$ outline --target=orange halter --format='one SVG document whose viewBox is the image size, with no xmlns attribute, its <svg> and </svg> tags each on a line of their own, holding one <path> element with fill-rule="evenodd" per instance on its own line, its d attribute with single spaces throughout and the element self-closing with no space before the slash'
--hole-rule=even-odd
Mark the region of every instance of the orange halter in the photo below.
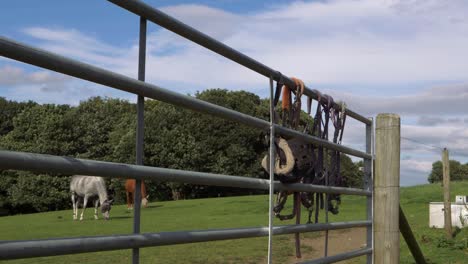
<svg viewBox="0 0 468 264">
<path fill-rule="evenodd" d="M 291 106 L 291 90 L 292 89 L 285 85 L 283 86 L 282 95 L 282 109 L 285 110 L 289 110 Z M 305 88 L 304 82 L 300 79 L 293 77 L 290 78 L 295 82 L 296 86 L 294 89 L 296 90 L 296 97 L 300 98 L 304 91 L 304 86 Z"/>
</svg>

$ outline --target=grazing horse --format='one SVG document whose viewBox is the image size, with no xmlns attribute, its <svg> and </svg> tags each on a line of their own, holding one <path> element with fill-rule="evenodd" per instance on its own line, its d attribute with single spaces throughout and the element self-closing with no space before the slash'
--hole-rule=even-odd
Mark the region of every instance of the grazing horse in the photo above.
<svg viewBox="0 0 468 264">
<path fill-rule="evenodd" d="M 70 184 L 71 198 L 73 205 L 73 219 L 77 221 L 78 213 L 78 207 L 79 197 L 83 197 L 83 210 L 80 217 L 80 221 L 83 220 L 84 213 L 88 200 L 93 197 L 99 197 L 94 201 L 95 209 L 95 213 L 94 215 L 95 219 L 98 219 L 98 215 L 97 210 L 100 202 L 101 206 L 101 212 L 106 220 L 110 219 L 109 218 L 109 214 L 113 200 L 108 200 L 108 194 L 107 196 L 106 186 L 103 178 L 99 177 L 92 176 L 74 175 L 71 180 Z"/>
<path fill-rule="evenodd" d="M 136 180 L 134 179 L 127 179 L 125 183 L 126 194 L 127 200 L 127 207 L 128 209 L 132 209 L 135 201 L 135 194 Z M 146 194 L 146 188 L 144 183 L 142 180 L 141 185 L 141 203 L 144 207 L 148 207 L 147 206 L 149 195 Z"/>
</svg>

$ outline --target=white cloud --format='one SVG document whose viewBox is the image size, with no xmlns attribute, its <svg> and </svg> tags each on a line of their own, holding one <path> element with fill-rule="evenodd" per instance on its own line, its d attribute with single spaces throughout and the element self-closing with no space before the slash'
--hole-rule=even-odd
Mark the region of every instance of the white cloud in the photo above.
<svg viewBox="0 0 468 264">
<path fill-rule="evenodd" d="M 137 45 L 123 48 L 106 43 L 97 37 L 92 37 L 75 29 L 64 29 L 37 27 L 23 29 L 24 33 L 36 39 L 39 46 L 47 50 L 64 56 L 82 61 L 101 67 L 108 68 L 112 70 L 118 69 L 124 66 L 135 68 L 134 73 L 136 73 L 137 61 Z"/>
<path fill-rule="evenodd" d="M 49 50 L 54 50 L 60 48 L 67 48 L 70 53 L 82 56 L 79 58 L 95 62 L 101 62 L 106 61 L 114 56 L 121 56 L 127 52 L 126 48 L 122 49 L 103 42 L 94 37 L 89 36 L 75 29 L 64 29 L 37 27 L 31 27 L 23 30 L 24 33 L 35 38 L 39 41 L 43 41 L 42 47 L 49 47 Z"/>
<path fill-rule="evenodd" d="M 43 70 L 32 72 L 26 72 L 21 68 L 8 65 L 4 66 L 0 67 L 0 85 L 11 86 L 26 84 L 35 84 L 48 85 L 58 83 L 62 83 L 70 78 L 64 75 Z"/>
<path fill-rule="evenodd" d="M 457 138 L 465 139 L 468 143 L 468 126 L 458 126 L 450 124 L 451 125 L 440 125 L 428 127 L 419 126 L 415 125 L 402 125 L 402 136 L 418 140 L 424 142 L 432 142 L 433 145 L 444 147 L 448 144 L 453 143 L 447 147 L 454 148 L 458 148 L 454 143 Z"/>
<path fill-rule="evenodd" d="M 11 100 L 21 101 L 32 100 L 41 103 L 67 104 L 76 105 L 81 101 L 93 96 L 121 97 L 133 101 L 135 97 L 127 93 L 119 91 L 84 81 L 78 81 L 68 76 L 53 72 L 42 70 L 25 71 L 24 69 L 16 66 L 7 65 L 0 67 L 0 96 L 5 97 Z"/>
<path fill-rule="evenodd" d="M 417 160 L 402 160 L 400 164 L 400 186 L 407 186 L 427 183 L 427 179 L 429 175 L 432 168 L 432 163 L 427 161 Z"/>
<path fill-rule="evenodd" d="M 362 113 L 373 114 L 380 112 L 395 112 L 404 115 L 416 115 L 420 116 L 427 115 L 466 115 L 468 98 L 468 83 L 461 85 L 452 85 L 440 86 L 428 89 L 412 92 L 411 94 L 394 96 L 370 96 L 364 97 L 349 93 L 345 94 L 341 93 L 350 107 Z M 332 92 L 333 95 L 338 92 Z"/>
<path fill-rule="evenodd" d="M 131 94 L 101 86 L 92 84 L 87 82 L 68 82 L 58 86 L 46 86 L 46 87 L 38 85 L 20 85 L 15 87 L 13 91 L 9 93 L 7 99 L 17 101 L 21 101 L 30 100 L 41 103 L 43 103 L 77 105 L 82 101 L 94 96 L 110 97 L 114 98 L 118 97 L 135 103 L 137 97 Z"/>
<path fill-rule="evenodd" d="M 162 10 L 222 42 L 287 75 L 300 77 L 312 88 L 322 90 L 320 86 L 340 87 L 326 92 L 346 101 L 349 107 L 367 116 L 373 116 L 378 113 L 393 112 L 400 114 L 403 120 L 402 135 L 429 144 L 448 147 L 460 154 L 468 154 L 467 104 L 468 100 L 467 52 L 468 40 L 468 2 L 461 0 L 448 1 L 438 0 L 410 0 L 406 1 L 390 0 L 331 0 L 327 1 L 298 1 L 285 5 L 274 5 L 269 8 L 245 15 L 231 13 L 223 10 L 195 4 L 170 6 Z M 267 94 L 267 79 L 258 74 L 165 30 L 149 31 L 147 49 L 147 81 L 185 93 L 211 87 L 221 87 L 231 89 L 244 89 Z M 136 78 L 138 47 L 136 39 L 123 44 L 115 45 L 75 29 L 55 29 L 36 26 L 22 31 L 38 41 L 37 45 L 49 50 L 131 76 Z M 428 168 L 428 162 L 438 159 L 437 153 L 418 144 L 402 141 L 402 150 L 411 158 L 402 162 L 402 170 L 422 179 L 423 171 Z M 6 67 L 0 69 L 0 81 L 5 85 L 21 84 L 26 92 L 27 83 L 36 85 L 57 76 L 45 72 L 27 73 Z M 35 86 L 36 98 L 46 101 L 51 100 L 47 93 L 62 93 L 61 87 L 71 90 L 70 96 L 82 99 L 89 95 L 103 95 L 107 89 L 90 86 L 89 90 L 77 90 L 70 81 L 62 86 L 49 86 L 40 90 Z M 349 122 L 345 134 L 344 144 L 362 149 L 364 139 L 363 126 Z M 409 83 L 444 83 L 444 81 L 455 85 L 440 85 L 426 90 L 416 89 L 405 92 L 386 90 L 384 97 L 378 87 L 400 86 Z M 359 85 L 374 86 L 377 91 L 371 96 L 359 90 Z M 28 76 L 15 80 L 10 76 Z M 419 118 L 419 122 L 406 120 Z"/>
<path fill-rule="evenodd" d="M 195 4 L 183 4 L 185 5 L 169 6 L 161 9 L 162 11 L 172 15 L 176 18 L 181 20 L 188 25 L 196 29 L 207 29 L 202 32 L 216 39 L 225 39 L 238 32 L 239 29 L 233 25 L 245 23 L 244 16 L 231 13 L 220 9 L 212 8 L 207 6 Z"/>
<path fill-rule="evenodd" d="M 468 117 L 453 117 L 447 118 L 436 116 L 420 116 L 417 122 L 418 125 L 425 126 L 431 126 L 439 124 L 446 124 L 453 123 L 459 125 L 468 125 Z"/>
<path fill-rule="evenodd" d="M 408 171 L 413 170 L 411 171 L 421 172 L 429 174 L 432 168 L 432 162 L 415 160 L 402 160 L 400 163 L 401 167 L 407 168 Z"/>
<path fill-rule="evenodd" d="M 461 22 L 465 27 L 448 22 L 446 18 L 453 11 L 455 4 L 451 2 L 440 6 L 435 4 L 432 10 L 429 5 L 423 11 L 418 9 L 422 4 L 416 2 L 401 9 L 399 1 L 383 1 L 369 0 L 360 1 L 297 2 L 282 9 L 256 15 L 253 20 L 249 20 L 248 25 L 241 25 L 239 32 L 227 40 L 232 46 L 247 50 L 255 58 L 259 58 L 271 65 L 285 72 L 290 72 L 302 77 L 312 83 L 397 83 L 410 81 L 467 79 L 463 69 L 468 64 L 459 54 L 466 54 L 465 46 L 468 42 L 466 22 Z M 468 3 L 457 4 L 458 9 L 467 10 Z"/>
<path fill-rule="evenodd" d="M 371 84 L 450 80 L 468 81 L 465 70 L 468 66 L 468 61 L 464 59 L 468 42 L 468 21 L 465 15 L 468 11 L 468 3 L 463 1 L 401 1 L 367 0 L 353 1 L 333 0 L 324 2 L 296 2 L 246 15 L 235 14 L 222 10 L 196 4 L 171 6 L 161 9 L 190 25 L 266 64 L 287 74 L 301 77 L 310 84 L 339 84 L 358 83 Z M 240 85 L 252 88 L 264 87 L 265 79 L 235 64 L 165 30 L 157 30 L 148 36 L 148 78 L 155 82 L 192 84 L 197 89 L 210 86 L 222 86 L 233 88 Z M 62 53 L 66 52 L 80 59 L 110 67 L 124 73 L 134 75 L 136 66 L 137 54 L 136 40 L 131 47 L 118 47 L 105 43 L 76 30 L 61 30 L 36 27 L 24 30 L 24 32 L 43 41 L 43 47 Z M 204 80 L 206 73 L 210 73 L 210 80 Z"/>
</svg>

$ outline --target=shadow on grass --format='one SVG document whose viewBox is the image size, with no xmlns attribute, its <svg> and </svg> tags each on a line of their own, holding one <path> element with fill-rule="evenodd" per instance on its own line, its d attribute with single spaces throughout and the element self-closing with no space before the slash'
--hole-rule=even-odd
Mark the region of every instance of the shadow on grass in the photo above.
<svg viewBox="0 0 468 264">
<path fill-rule="evenodd" d="M 145 208 L 142 208 L 142 210 L 149 209 L 157 208 L 162 207 L 164 206 L 162 205 L 149 205 Z"/>
<path fill-rule="evenodd" d="M 456 238 L 456 236 L 463 230 L 457 226 L 456 226 L 454 231 L 452 233 L 452 237 L 455 238 Z"/>
<path fill-rule="evenodd" d="M 152 209 L 156 208 L 163 207 L 163 205 L 149 205 L 146 207 L 141 207 L 141 212 L 143 212 L 143 211 Z M 133 214 L 134 210 L 135 209 L 126 209 L 125 212 L 127 214 L 131 214 L 129 213 Z"/>
<path fill-rule="evenodd" d="M 111 215 L 110 220 L 117 219 L 125 219 L 132 218 L 132 216 L 112 216 Z"/>
</svg>

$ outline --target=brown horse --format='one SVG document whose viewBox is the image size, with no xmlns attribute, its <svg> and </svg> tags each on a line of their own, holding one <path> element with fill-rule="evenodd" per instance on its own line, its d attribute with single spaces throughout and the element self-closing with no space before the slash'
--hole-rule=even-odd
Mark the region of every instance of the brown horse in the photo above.
<svg viewBox="0 0 468 264">
<path fill-rule="evenodd" d="M 127 179 L 125 183 L 126 194 L 127 200 L 127 207 L 128 209 L 132 209 L 135 201 L 135 192 L 136 180 L 134 179 Z M 142 199 L 141 202 L 142 206 L 147 207 L 148 199 L 149 195 L 146 194 L 146 188 L 144 183 L 142 180 L 141 185 L 141 195 Z"/>
</svg>

